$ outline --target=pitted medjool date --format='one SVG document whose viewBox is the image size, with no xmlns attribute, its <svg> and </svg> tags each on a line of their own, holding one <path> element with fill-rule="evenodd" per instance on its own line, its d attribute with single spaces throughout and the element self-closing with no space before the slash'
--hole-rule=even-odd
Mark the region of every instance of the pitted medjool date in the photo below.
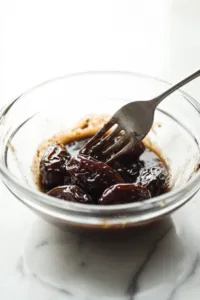
<svg viewBox="0 0 200 300">
<path fill-rule="evenodd" d="M 67 166 L 67 172 L 71 177 L 71 183 L 77 185 L 85 191 L 90 195 L 97 201 L 105 189 L 109 188 L 108 187 L 117 183 L 123 183 L 124 181 L 118 173 L 113 169 L 109 166 L 88 156 L 80 155 L 77 157 L 75 157 L 70 160 Z"/>
<path fill-rule="evenodd" d="M 133 202 L 140 201 L 151 198 L 151 196 L 150 192 L 147 188 L 140 186 L 139 186 L 132 184 L 118 184 L 110 187 L 106 190 L 104 192 L 99 200 L 99 204 L 105 205 L 118 204 L 122 204 L 131 203 Z"/>
<path fill-rule="evenodd" d="M 67 152 L 65 148 L 59 145 L 53 145 L 49 147 L 48 147 L 43 156 L 40 163 L 40 185 L 42 190 L 46 192 L 54 188 L 54 187 L 63 185 L 64 183 L 66 172 L 66 165 L 69 160 L 71 157 L 69 153 Z"/>
<path fill-rule="evenodd" d="M 151 196 L 154 197 L 162 194 L 168 191 L 168 178 L 167 174 L 166 169 L 163 168 L 163 166 L 158 166 L 156 167 L 148 168 L 143 170 L 140 175 L 138 179 L 138 184 L 139 184 L 149 189 L 151 193 Z"/>
<path fill-rule="evenodd" d="M 78 187 L 74 185 L 67 185 L 65 186 L 57 187 L 53 189 L 48 192 L 48 195 L 55 197 L 59 199 L 66 200 L 72 202 L 82 203 L 87 204 L 93 204 L 91 197 Z"/>
<path fill-rule="evenodd" d="M 138 161 L 130 163 L 130 164 L 125 165 L 122 163 L 118 161 L 114 161 L 112 165 L 113 169 L 114 169 L 119 173 L 126 183 L 134 183 L 136 182 L 138 177 L 140 173 L 140 172 L 144 166 L 144 162 L 139 160 Z"/>
</svg>

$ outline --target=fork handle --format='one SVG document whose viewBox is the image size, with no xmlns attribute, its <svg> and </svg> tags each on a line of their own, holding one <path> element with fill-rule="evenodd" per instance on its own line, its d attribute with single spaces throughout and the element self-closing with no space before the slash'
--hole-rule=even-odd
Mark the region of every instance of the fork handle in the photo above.
<svg viewBox="0 0 200 300">
<path fill-rule="evenodd" d="M 159 103 L 171 94 L 178 89 L 191 81 L 200 76 L 200 70 L 197 70 L 197 71 L 189 76 L 178 83 L 171 87 L 163 93 L 153 99 L 152 100 L 156 106 L 160 104 Z"/>
</svg>

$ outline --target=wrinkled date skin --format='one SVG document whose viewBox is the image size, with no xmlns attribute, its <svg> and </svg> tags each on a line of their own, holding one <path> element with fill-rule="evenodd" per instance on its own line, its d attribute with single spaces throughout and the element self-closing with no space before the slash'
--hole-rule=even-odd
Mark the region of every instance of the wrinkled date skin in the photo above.
<svg viewBox="0 0 200 300">
<path fill-rule="evenodd" d="M 67 150 L 59 145 L 53 145 L 48 148 L 44 154 L 40 163 L 40 181 L 41 189 L 45 192 L 46 192 L 54 188 L 54 187 L 64 185 L 64 183 L 66 172 L 66 165 L 70 158 L 71 158 L 70 154 L 66 151 Z"/>
<path fill-rule="evenodd" d="M 86 204 L 93 204 L 93 202 L 89 195 L 88 195 L 82 190 L 78 187 L 74 185 L 65 185 L 67 186 L 63 186 L 55 188 L 48 192 L 48 195 L 55 197 L 59 199 L 66 200 L 72 202 L 74 202 Z"/>
<path fill-rule="evenodd" d="M 93 199 L 93 200 L 97 201 L 102 194 L 105 189 L 112 185 L 119 183 L 124 183 L 124 181 L 118 173 L 109 166 L 88 156 L 80 155 L 71 159 L 68 164 L 66 169 L 71 178 L 71 183 L 78 186 L 88 193 Z"/>
<path fill-rule="evenodd" d="M 106 190 L 104 192 L 99 200 L 99 204 L 103 205 L 122 204 L 130 203 L 138 201 L 140 201 L 151 198 L 151 196 L 150 192 L 147 188 L 140 186 L 139 186 L 132 184 L 118 184 L 110 187 Z"/>
<path fill-rule="evenodd" d="M 113 169 L 115 169 L 121 176 L 124 180 L 125 182 L 130 183 L 134 183 L 136 182 L 141 170 L 144 166 L 144 162 L 138 160 L 138 161 L 130 163 L 131 164 L 126 164 L 126 165 L 121 162 L 117 161 L 114 161 L 112 165 Z"/>
<path fill-rule="evenodd" d="M 138 179 L 138 184 L 139 184 L 145 187 L 150 190 L 152 198 L 167 192 L 168 190 L 168 180 L 167 176 L 166 171 L 162 166 L 158 167 L 153 167 L 148 169 L 144 169 L 141 173 L 139 178 Z"/>
</svg>

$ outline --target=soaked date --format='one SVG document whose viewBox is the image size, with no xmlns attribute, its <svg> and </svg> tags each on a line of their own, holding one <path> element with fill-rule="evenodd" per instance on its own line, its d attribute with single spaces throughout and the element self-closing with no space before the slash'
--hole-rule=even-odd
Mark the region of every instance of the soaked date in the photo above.
<svg viewBox="0 0 200 300">
<path fill-rule="evenodd" d="M 134 183 L 136 182 L 141 170 L 144 166 L 144 162 L 138 160 L 138 161 L 130 163 L 131 164 L 123 164 L 122 162 L 118 161 L 114 161 L 112 165 L 113 169 L 114 169 L 119 173 L 126 183 Z"/>
<path fill-rule="evenodd" d="M 66 168 L 67 172 L 71 179 L 71 184 L 77 185 L 85 191 L 96 201 L 97 201 L 102 194 L 105 189 L 112 185 L 119 183 L 123 183 L 124 181 L 120 175 L 113 169 L 109 166 L 105 164 L 90 157 L 82 155 L 77 156 L 79 157 L 75 157 L 70 160 Z"/>
<path fill-rule="evenodd" d="M 168 178 L 167 174 L 166 169 L 163 168 L 163 166 L 158 166 L 156 167 L 149 168 L 147 169 L 145 168 L 141 173 L 138 179 L 138 184 L 139 184 L 149 189 L 152 197 L 155 197 L 162 194 L 167 192 L 168 190 Z"/>
<path fill-rule="evenodd" d="M 118 204 L 122 204 L 131 203 L 133 202 L 145 200 L 151 198 L 151 196 L 150 192 L 147 188 L 140 186 L 139 186 L 132 184 L 117 184 L 110 187 L 106 190 L 104 192 L 99 200 L 99 204 L 105 205 Z"/>
<path fill-rule="evenodd" d="M 54 188 L 54 187 L 63 185 L 65 180 L 66 170 L 66 165 L 70 158 L 71 158 L 70 154 L 66 151 L 66 149 L 59 145 L 53 145 L 49 147 L 48 148 L 41 159 L 40 166 L 40 183 L 41 189 L 45 192 L 46 192 Z"/>
<path fill-rule="evenodd" d="M 74 202 L 86 204 L 93 204 L 93 202 L 90 196 L 77 186 L 73 185 L 67 185 L 65 186 L 57 187 L 53 189 L 48 192 L 48 195 L 55 197 L 59 199 L 66 200 L 72 202 Z"/>
</svg>

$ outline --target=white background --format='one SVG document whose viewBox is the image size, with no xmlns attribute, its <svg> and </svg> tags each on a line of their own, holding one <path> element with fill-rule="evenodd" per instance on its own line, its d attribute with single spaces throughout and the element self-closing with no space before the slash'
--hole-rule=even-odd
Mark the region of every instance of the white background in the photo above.
<svg viewBox="0 0 200 300">
<path fill-rule="evenodd" d="M 200 0 L 194 0 L 72 0 L 36 0 L 32 1 L 22 0 L 0 0 L 0 105 L 12 99 L 34 85 L 51 78 L 73 72 L 91 70 L 122 70 L 137 71 L 160 77 L 174 82 L 200 67 L 200 40 L 199 36 L 200 26 Z M 198 86 L 200 81 L 196 81 L 187 88 L 195 96 L 199 96 Z"/>
</svg>

